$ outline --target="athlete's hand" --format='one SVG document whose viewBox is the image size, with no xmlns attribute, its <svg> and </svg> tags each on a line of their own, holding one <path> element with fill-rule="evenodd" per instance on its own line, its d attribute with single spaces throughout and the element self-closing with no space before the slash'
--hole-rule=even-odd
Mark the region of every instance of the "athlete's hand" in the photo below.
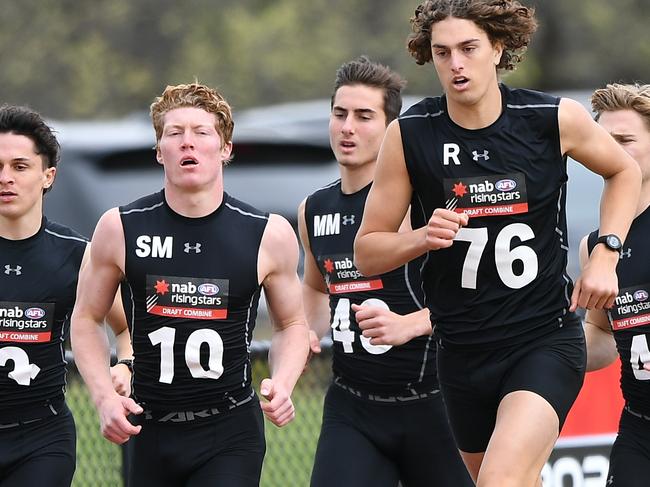
<svg viewBox="0 0 650 487">
<path fill-rule="evenodd" d="M 619 254 L 606 248 L 602 245 L 598 245 L 594 249 L 580 276 L 577 280 L 575 284 L 571 299 L 570 311 L 574 311 L 579 307 L 586 309 L 606 309 L 611 308 L 618 293 L 618 279 L 615 271 L 619 258 Z"/>
<path fill-rule="evenodd" d="M 101 430 L 103 436 L 110 441 L 117 444 L 122 444 L 129 440 L 131 436 L 139 434 L 141 427 L 140 425 L 136 426 L 129 422 L 127 418 L 128 414 L 142 414 L 143 408 L 130 398 L 121 396 L 116 393 L 109 396 L 98 406 Z"/>
<path fill-rule="evenodd" d="M 131 393 L 131 373 L 127 365 L 123 364 L 116 364 L 110 368 L 111 377 L 114 390 L 120 395 L 125 397 L 129 397 Z"/>
<path fill-rule="evenodd" d="M 428 222 L 426 229 L 426 246 L 431 250 L 450 247 L 460 228 L 467 225 L 469 221 L 468 215 L 464 213 L 457 213 L 453 211 L 441 208 L 436 208 Z"/>
<path fill-rule="evenodd" d="M 321 350 L 320 340 L 314 330 L 309 330 L 309 335 L 310 355 L 308 360 L 308 362 L 311 357 L 311 354 L 318 354 L 322 351 Z"/>
<path fill-rule="evenodd" d="M 281 427 L 287 424 L 295 418 L 295 410 L 289 394 L 279 383 L 275 383 L 273 379 L 267 378 L 261 382 L 260 393 L 268 401 L 261 401 L 261 408 L 267 418 L 276 426 Z"/>
<path fill-rule="evenodd" d="M 351 307 L 355 314 L 355 318 L 359 326 L 362 331 L 362 335 L 370 339 L 370 344 L 375 345 L 388 345 L 399 346 L 409 341 L 418 336 L 431 333 L 431 326 L 427 319 L 427 323 L 421 324 L 409 316 L 403 316 L 386 309 L 375 306 L 361 306 L 353 303 Z"/>
</svg>

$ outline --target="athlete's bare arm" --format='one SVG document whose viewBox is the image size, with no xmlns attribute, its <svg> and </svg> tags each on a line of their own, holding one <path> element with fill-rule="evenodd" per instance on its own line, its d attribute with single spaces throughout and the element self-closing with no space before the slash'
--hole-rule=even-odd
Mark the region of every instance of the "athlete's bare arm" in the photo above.
<svg viewBox="0 0 650 487">
<path fill-rule="evenodd" d="M 71 342 L 76 364 L 89 390 L 100 417 L 102 433 L 110 441 L 120 444 L 128 440 L 130 436 L 139 433 L 140 427 L 133 426 L 126 418 L 129 413 L 139 413 L 143 410 L 132 399 L 121 396 L 114 390 L 109 370 L 109 347 L 106 332 L 104 328 L 104 319 L 113 305 L 116 292 L 123 275 L 123 265 L 125 257 L 125 251 L 123 231 L 118 211 L 115 207 L 103 215 L 97 225 L 93 238 L 89 259 L 80 271 L 76 302 L 71 321 Z"/>
<path fill-rule="evenodd" d="M 404 218 L 411 200 L 412 190 L 404 156 L 399 123 L 395 120 L 389 124 L 378 158 L 374 181 L 366 202 L 363 219 L 355 240 L 355 266 L 365 275 L 376 275 L 390 271 L 410 261 L 428 251 L 452 246 L 454 238 L 460 227 L 467 224 L 468 216 L 443 209 L 436 209 L 425 227 L 407 232 L 397 232 Z"/>
<path fill-rule="evenodd" d="M 260 387 L 261 394 L 269 400 L 262 403 L 262 408 L 268 419 L 278 426 L 282 426 L 294 419 L 295 411 L 290 397 L 294 387 L 305 366 L 309 351 L 308 331 L 301 296 L 301 288 L 297 270 L 299 256 L 297 239 L 291 226 L 282 216 L 271 214 L 263 235 L 258 260 L 258 271 L 265 294 L 274 330 L 269 357 L 271 377 L 263 380 Z"/>
<path fill-rule="evenodd" d="M 315 353 L 320 353 L 320 339 L 328 333 L 330 326 L 330 320 L 329 297 L 325 282 L 322 275 L 318 269 L 317 264 L 311 251 L 306 224 L 305 213 L 305 204 L 306 200 L 303 200 L 298 211 L 298 226 L 300 238 L 304 252 L 304 270 L 302 286 L 302 293 L 306 317 L 310 332 L 310 350 Z"/>
<path fill-rule="evenodd" d="M 120 288 L 117 289 L 114 301 L 106 317 L 106 323 L 111 327 L 116 340 L 116 348 L 117 360 L 129 359 L 133 359 L 133 352 L 130 335 L 121 296 Z M 131 392 L 131 371 L 127 365 L 119 363 L 111 367 L 110 372 L 113 386 L 117 393 L 123 396 L 129 397 Z"/>
<path fill-rule="evenodd" d="M 638 165 L 616 142 L 604 129 L 595 122 L 584 108 L 576 101 L 563 98 L 560 103 L 559 112 L 559 121 L 562 153 L 568 155 L 604 178 L 605 182 L 600 208 L 600 235 L 614 233 L 624 240 L 636 211 L 641 183 L 641 173 Z M 618 291 L 618 283 L 615 272 L 615 268 L 618 261 L 618 253 L 608 249 L 603 245 L 597 245 L 591 253 L 575 286 L 571 301 L 571 310 L 575 310 L 578 306 L 588 309 L 600 309 L 612 307 Z"/>
<path fill-rule="evenodd" d="M 584 328 L 587 352 L 587 364 L 586 368 L 588 372 L 603 368 L 615 361 L 618 356 L 615 342 L 608 319 L 604 310 L 593 310 L 587 310 L 584 322 Z M 588 261 L 588 256 L 587 235 L 581 240 L 579 252 L 581 270 L 585 266 Z"/>
</svg>

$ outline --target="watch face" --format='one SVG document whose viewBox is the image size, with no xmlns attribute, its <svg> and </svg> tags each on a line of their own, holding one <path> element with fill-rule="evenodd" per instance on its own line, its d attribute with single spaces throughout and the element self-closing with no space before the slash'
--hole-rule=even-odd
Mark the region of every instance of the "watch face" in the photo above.
<svg viewBox="0 0 650 487">
<path fill-rule="evenodd" d="M 607 238 L 607 244 L 610 248 L 615 249 L 619 249 L 622 245 L 619 239 L 619 238 L 614 235 L 609 235 Z"/>
</svg>

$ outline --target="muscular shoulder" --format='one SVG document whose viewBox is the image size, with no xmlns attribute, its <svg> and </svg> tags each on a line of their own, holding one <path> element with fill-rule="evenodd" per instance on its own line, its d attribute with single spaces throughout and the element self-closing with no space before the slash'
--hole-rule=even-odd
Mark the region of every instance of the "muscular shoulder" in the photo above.
<svg viewBox="0 0 650 487">
<path fill-rule="evenodd" d="M 282 216 L 275 214 L 270 214 L 268 220 L 262 239 L 260 247 L 260 254 L 258 264 L 260 282 L 273 272 L 284 269 L 296 268 L 298 260 L 298 244 L 296 236 L 293 229 L 287 220 Z"/>
</svg>

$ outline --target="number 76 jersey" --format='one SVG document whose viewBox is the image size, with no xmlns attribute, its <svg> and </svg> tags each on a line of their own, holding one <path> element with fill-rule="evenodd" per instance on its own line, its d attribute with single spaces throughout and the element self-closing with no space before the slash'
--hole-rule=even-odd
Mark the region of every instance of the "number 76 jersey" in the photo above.
<svg viewBox="0 0 650 487">
<path fill-rule="evenodd" d="M 356 268 L 353 262 L 353 250 L 354 242 L 361 220 L 370 185 L 353 194 L 343 194 L 339 180 L 317 191 L 307 198 L 305 206 L 305 217 L 311 251 L 328 288 L 333 346 L 333 374 L 346 385 L 363 391 L 391 395 L 411 395 L 432 390 L 437 387 L 435 367 L 435 345 L 430 336 L 416 338 L 398 347 L 371 344 L 369 338 L 363 337 L 351 308 L 352 304 L 383 307 L 401 315 L 421 310 L 424 306 L 420 276 L 422 260 L 418 259 L 390 272 L 377 276 L 364 276 Z"/>
<path fill-rule="evenodd" d="M 406 164 L 413 190 L 412 221 L 414 229 L 426 225 L 436 208 L 442 208 L 469 215 L 469 225 L 459 230 L 452 247 L 429 252 L 423 276 L 427 302 L 441 343 L 462 348 L 498 348 L 533 339 L 576 319 L 568 311 L 573 284 L 566 273 L 568 244 L 565 209 L 567 175 L 565 158 L 561 153 L 558 116 L 559 98 L 528 90 L 512 90 L 501 84 L 502 113 L 493 124 L 482 129 L 469 130 L 456 125 L 449 116 L 445 97 L 427 98 L 408 109 L 399 119 Z"/>
</svg>

